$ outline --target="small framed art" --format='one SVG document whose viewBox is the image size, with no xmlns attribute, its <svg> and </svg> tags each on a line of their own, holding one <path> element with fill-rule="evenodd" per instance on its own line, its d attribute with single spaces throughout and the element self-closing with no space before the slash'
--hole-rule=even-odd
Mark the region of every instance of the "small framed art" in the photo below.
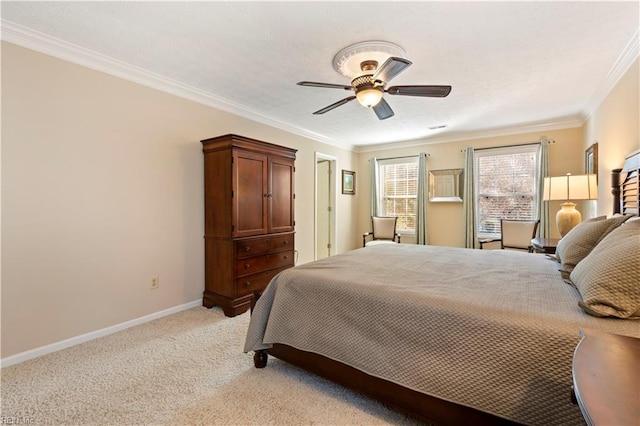
<svg viewBox="0 0 640 426">
<path fill-rule="evenodd" d="M 355 195 L 355 171 L 342 170 L 342 194 Z"/>
<path fill-rule="evenodd" d="M 585 174 L 595 174 L 597 177 L 598 171 L 598 145 L 599 144 L 595 143 L 589 147 L 585 152 Z"/>
</svg>

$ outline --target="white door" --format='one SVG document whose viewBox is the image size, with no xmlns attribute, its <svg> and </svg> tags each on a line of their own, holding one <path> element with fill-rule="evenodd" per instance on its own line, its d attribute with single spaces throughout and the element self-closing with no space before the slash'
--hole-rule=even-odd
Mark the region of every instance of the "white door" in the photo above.
<svg viewBox="0 0 640 426">
<path fill-rule="evenodd" d="M 316 259 L 323 259 L 331 255 L 331 160 L 318 159 L 316 170 Z"/>
</svg>

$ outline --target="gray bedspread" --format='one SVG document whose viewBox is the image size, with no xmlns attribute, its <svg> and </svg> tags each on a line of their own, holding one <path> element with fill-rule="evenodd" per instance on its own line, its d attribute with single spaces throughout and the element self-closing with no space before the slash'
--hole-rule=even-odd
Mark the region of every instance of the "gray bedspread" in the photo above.
<svg viewBox="0 0 640 426">
<path fill-rule="evenodd" d="M 578 407 L 570 402 L 572 356 L 582 328 L 640 337 L 640 321 L 596 318 L 585 314 L 577 303 L 581 298 L 576 289 L 562 280 L 556 263 L 544 255 L 501 250 L 484 250 L 408 245 L 380 245 L 360 249 L 286 270 L 274 278 L 259 300 L 253 312 L 244 349 L 248 351 L 268 348 L 275 342 L 326 356 L 370 374 L 421 392 L 525 424 L 550 425 L 584 424 Z"/>
</svg>

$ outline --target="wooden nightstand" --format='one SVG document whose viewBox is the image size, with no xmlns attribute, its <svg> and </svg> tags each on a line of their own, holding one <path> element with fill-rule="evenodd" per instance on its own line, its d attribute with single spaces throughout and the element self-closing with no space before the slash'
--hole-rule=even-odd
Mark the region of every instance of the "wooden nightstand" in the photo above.
<svg viewBox="0 0 640 426">
<path fill-rule="evenodd" d="M 582 339 L 578 344 L 574 352 L 572 372 L 575 398 L 588 425 L 637 425 L 640 418 L 640 388 L 637 381 L 640 376 L 640 339 L 590 330 L 585 333 L 581 330 Z"/>
<path fill-rule="evenodd" d="M 538 237 L 531 240 L 531 244 L 534 252 L 551 254 L 555 254 L 556 249 L 559 239 L 549 238 L 542 238 Z"/>
</svg>

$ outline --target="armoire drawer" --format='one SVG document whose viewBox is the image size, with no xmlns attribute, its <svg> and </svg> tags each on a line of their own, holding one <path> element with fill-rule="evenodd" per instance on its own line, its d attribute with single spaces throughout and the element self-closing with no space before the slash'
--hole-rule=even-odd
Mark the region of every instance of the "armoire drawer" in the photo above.
<svg viewBox="0 0 640 426">
<path fill-rule="evenodd" d="M 259 273 L 243 277 L 236 280 L 236 289 L 238 297 L 253 293 L 255 291 L 262 291 L 268 285 L 272 278 L 280 272 L 290 267 L 292 265 Z"/>
<path fill-rule="evenodd" d="M 289 265 L 293 266 L 294 256 L 293 258 L 294 251 L 290 251 L 278 252 L 265 255 L 242 259 L 238 259 L 236 262 L 236 276 L 243 276 L 252 274 L 267 270 Z"/>
<path fill-rule="evenodd" d="M 294 234 L 285 234 L 287 235 L 265 237 L 259 238 L 246 239 L 235 241 L 235 251 L 238 259 L 256 256 L 270 253 L 276 251 L 293 250 L 294 246 Z"/>
</svg>

